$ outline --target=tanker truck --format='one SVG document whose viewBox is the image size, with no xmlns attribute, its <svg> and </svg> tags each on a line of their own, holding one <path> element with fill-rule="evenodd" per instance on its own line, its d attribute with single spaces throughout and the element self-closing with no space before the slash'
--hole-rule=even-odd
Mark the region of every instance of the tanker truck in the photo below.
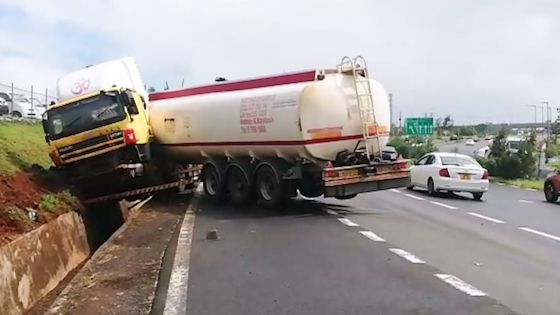
<svg viewBox="0 0 560 315">
<path fill-rule="evenodd" d="M 232 203 L 241 204 L 256 200 L 261 206 L 272 207 L 299 193 L 307 197 L 334 197 L 347 200 L 360 193 L 407 186 L 409 173 L 407 160 L 383 161 L 382 149 L 389 140 L 390 114 L 387 93 L 378 82 L 369 78 L 365 61 L 362 57 L 351 59 L 346 56 L 336 68 L 303 71 L 236 81 L 219 80 L 213 84 L 146 94 L 134 61 L 129 58 L 112 61 L 77 71 L 59 80 L 59 103 L 51 106 L 45 115 L 44 126 L 52 160 L 75 178 L 94 186 L 109 187 L 109 182 L 118 184 L 121 191 L 134 187 L 136 191 L 147 192 L 145 185 L 153 185 L 155 178 L 192 183 L 199 175 L 192 168 L 194 164 L 202 167 L 202 179 L 205 195 L 216 200 L 229 199 Z M 102 175 L 106 178 L 133 178 L 133 181 L 98 179 Z M 159 187 L 175 187 L 168 183 Z M 101 101 L 104 105 L 90 105 Z"/>
<path fill-rule="evenodd" d="M 153 136 L 148 120 L 147 102 L 148 97 L 134 58 L 127 57 L 90 66 L 70 73 L 60 78 L 57 83 L 58 103 L 51 103 L 43 117 L 43 127 L 46 141 L 49 145 L 49 154 L 57 169 L 62 171 L 70 182 L 76 186 L 83 197 L 91 197 L 159 184 L 177 183 L 165 186 L 183 187 L 185 182 L 179 184 L 177 179 L 185 177 L 184 171 L 189 165 L 170 164 L 153 158 Z M 145 176 L 149 172 L 153 176 Z"/>
<path fill-rule="evenodd" d="M 390 108 L 387 93 L 378 82 L 369 78 L 365 60 L 361 57 L 351 59 L 345 56 L 337 68 L 305 71 L 230 82 L 221 80 L 214 84 L 150 94 L 149 110 L 151 127 L 157 144 L 168 158 L 203 165 L 202 178 L 205 194 L 214 199 L 221 200 L 227 197 L 233 203 L 242 204 L 254 199 L 264 206 L 275 206 L 285 199 L 296 196 L 298 190 L 305 197 L 335 197 L 339 199 L 350 199 L 360 193 L 406 186 L 409 174 L 407 161 L 382 161 L 382 148 L 388 143 L 390 127 Z"/>
</svg>

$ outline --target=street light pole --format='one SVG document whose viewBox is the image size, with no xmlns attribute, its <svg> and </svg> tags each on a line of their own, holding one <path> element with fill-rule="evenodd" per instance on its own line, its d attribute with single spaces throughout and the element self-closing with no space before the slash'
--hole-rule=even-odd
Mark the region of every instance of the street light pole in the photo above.
<svg viewBox="0 0 560 315">
<path fill-rule="evenodd" d="M 534 122 L 536 125 L 537 121 L 537 105 L 526 105 L 529 107 L 533 107 L 534 109 Z"/>
</svg>

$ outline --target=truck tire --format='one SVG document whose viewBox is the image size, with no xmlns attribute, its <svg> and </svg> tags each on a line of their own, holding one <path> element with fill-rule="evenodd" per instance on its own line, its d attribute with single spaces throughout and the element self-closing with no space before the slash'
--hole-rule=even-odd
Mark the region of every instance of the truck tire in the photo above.
<svg viewBox="0 0 560 315">
<path fill-rule="evenodd" d="M 222 177 L 215 166 L 212 164 L 208 164 L 204 166 L 202 174 L 202 178 L 204 190 L 206 195 L 212 199 L 219 201 L 223 200 L 225 196 L 225 190 L 224 184 L 222 180 Z"/>
<path fill-rule="evenodd" d="M 226 177 L 227 185 L 227 189 L 230 201 L 234 204 L 238 205 L 246 203 L 250 200 L 251 196 L 252 188 L 249 179 L 247 175 L 240 167 L 236 166 L 231 166 L 228 171 Z"/>
<path fill-rule="evenodd" d="M 336 199 L 341 200 L 347 200 L 355 198 L 358 194 L 350 194 L 352 195 L 339 196 L 335 196 Z"/>
<path fill-rule="evenodd" d="M 256 180 L 255 185 L 257 196 L 257 201 L 259 205 L 269 208 L 274 207 L 280 204 L 285 197 L 284 190 L 285 183 L 283 181 L 280 177 L 278 171 L 274 169 L 271 165 L 267 164 L 258 168 L 256 176 Z"/>
</svg>

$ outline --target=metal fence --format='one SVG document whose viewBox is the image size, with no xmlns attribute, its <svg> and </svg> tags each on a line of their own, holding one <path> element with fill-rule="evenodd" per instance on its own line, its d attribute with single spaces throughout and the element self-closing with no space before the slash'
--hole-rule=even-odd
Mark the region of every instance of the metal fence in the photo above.
<svg viewBox="0 0 560 315">
<path fill-rule="evenodd" d="M 45 107 L 49 105 L 52 101 L 56 101 L 56 99 L 54 91 L 49 91 L 48 89 L 42 90 L 38 90 L 32 85 L 26 88 L 19 86 L 17 86 L 13 83 L 5 84 L 7 83 L 0 83 L 0 104 L 3 100 L 9 107 L 9 112 L 12 113 L 14 109 L 14 103 L 21 102 L 30 103 L 32 108 L 39 106 Z"/>
</svg>

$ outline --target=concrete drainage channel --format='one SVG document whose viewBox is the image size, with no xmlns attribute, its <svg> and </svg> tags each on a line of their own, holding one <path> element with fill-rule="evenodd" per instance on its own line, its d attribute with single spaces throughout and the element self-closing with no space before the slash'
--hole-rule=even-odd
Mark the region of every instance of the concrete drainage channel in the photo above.
<svg viewBox="0 0 560 315">
<path fill-rule="evenodd" d="M 0 248 L 0 314 L 6 315 L 27 313 L 32 314 L 41 314 L 51 301 L 41 300 L 52 290 L 60 291 L 59 285 L 67 277 L 75 272 L 114 232 L 118 230 L 132 213 L 141 207 L 143 203 L 133 203 L 123 202 L 108 202 L 88 206 L 79 214 L 75 212 L 66 213 L 54 220 L 24 235 L 18 239 Z"/>
</svg>

